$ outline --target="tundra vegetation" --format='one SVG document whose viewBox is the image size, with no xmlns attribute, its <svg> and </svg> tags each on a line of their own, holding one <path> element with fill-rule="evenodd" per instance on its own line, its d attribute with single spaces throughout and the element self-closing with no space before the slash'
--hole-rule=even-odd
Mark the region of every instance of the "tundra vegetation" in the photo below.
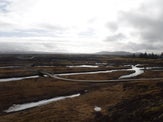
<svg viewBox="0 0 163 122">
<path fill-rule="evenodd" d="M 126 56 L 90 55 L 84 55 L 46 54 L 17 55 L 13 54 L 11 55 L 0 55 L 0 122 L 67 122 L 110 122 L 162 122 L 163 118 L 163 62 L 162 58 L 145 58 Z M 76 97 L 64 99 L 22 110 L 13 112 L 7 112 L 5 111 L 12 107 L 28 103 L 36 103 L 43 100 L 47 100 L 64 96 L 69 96 L 74 94 L 81 94 Z M 66 79 L 87 80 L 95 80 L 99 81 L 98 83 L 68 81 L 45 75 L 44 72 L 46 72 Z M 122 76 L 131 74 L 135 72 L 132 68 L 133 65 L 144 71 L 140 74 L 131 78 L 119 79 Z M 39 77 L 23 78 L 19 80 L 8 81 L 3 79 L 10 78 L 30 77 L 28 76 L 37 76 Z M 71 75 L 68 73 L 80 73 L 75 75 Z M 109 80 L 106 82 L 99 82 L 102 80 Z M 102 73 L 89 73 L 92 72 L 100 72 Z M 68 75 L 63 75 L 67 73 Z M 95 66 L 97 67 L 90 67 Z"/>
</svg>

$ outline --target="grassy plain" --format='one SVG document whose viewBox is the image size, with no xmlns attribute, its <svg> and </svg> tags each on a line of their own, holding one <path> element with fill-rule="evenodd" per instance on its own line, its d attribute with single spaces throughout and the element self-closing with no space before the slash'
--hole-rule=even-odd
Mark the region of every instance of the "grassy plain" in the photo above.
<svg viewBox="0 0 163 122">
<path fill-rule="evenodd" d="M 135 81 L 123 82 L 97 83 L 87 83 L 66 81 L 54 79 L 47 77 L 41 77 L 33 79 L 26 79 L 18 81 L 4 82 L 0 82 L 0 122 L 85 122 L 148 122 L 162 122 L 163 118 L 163 80 Z M 53 73 L 79 72 L 90 71 L 108 70 L 130 68 L 130 66 L 123 66 L 126 65 L 131 65 L 142 64 L 147 67 L 150 66 L 163 66 L 163 60 L 159 59 L 136 59 L 124 57 L 117 57 L 102 55 L 29 55 L 25 57 L 21 55 L 3 56 L 0 59 L 1 61 L 0 66 L 12 66 L 17 64 L 21 65 L 21 68 L 8 69 L 4 68 L 0 69 L 0 78 L 9 77 L 15 77 L 22 76 L 35 75 L 39 74 L 39 71 L 45 71 Z M 71 95 L 71 94 L 81 93 L 81 96 L 75 98 L 62 100 L 45 105 L 17 112 L 11 113 L 2 112 L 14 104 L 20 104 L 42 100 L 51 98 L 59 96 Z M 96 74 L 69 76 L 63 76 L 67 78 L 99 80 L 102 79 L 117 79 L 120 75 L 133 73 L 124 71 L 124 72 L 119 71 L 117 72 Z M 144 74 L 143 74 L 134 78 L 163 78 L 163 73 L 160 71 L 146 70 Z M 66 66 L 79 65 L 98 65 L 95 63 L 101 63 L 98 68 L 70 68 Z M 95 106 L 98 106 L 102 108 L 102 111 L 98 112 L 93 111 Z M 34 56 L 36 58 L 30 58 L 30 56 Z M 5 58 L 6 62 L 2 62 Z"/>
</svg>

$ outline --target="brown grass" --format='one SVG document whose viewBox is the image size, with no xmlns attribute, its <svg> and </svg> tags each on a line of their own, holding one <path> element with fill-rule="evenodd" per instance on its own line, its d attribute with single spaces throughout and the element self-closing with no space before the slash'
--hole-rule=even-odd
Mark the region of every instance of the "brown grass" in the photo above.
<svg viewBox="0 0 163 122">
<path fill-rule="evenodd" d="M 69 95 L 85 89 L 89 86 L 89 84 L 85 84 L 72 82 L 69 83 L 69 82 L 58 81 L 50 78 L 39 78 L 37 79 L 30 79 L 18 81 L 6 82 L 0 83 L 0 106 L 0 111 L 1 111 L 12 105 L 13 103 L 17 104 L 20 103 L 36 101 L 53 97 L 63 95 Z"/>
<path fill-rule="evenodd" d="M 55 102 L 50 104 L 27 110 L 19 112 L 6 115 L 2 115 L 0 116 L 0 120 L 3 122 L 17 121 L 18 122 L 25 122 L 29 121 L 34 122 L 36 121 L 41 122 L 49 122 L 53 121 L 55 122 L 62 121 L 60 122 L 70 121 L 68 122 L 83 121 L 96 121 L 96 119 L 97 113 L 93 110 L 95 105 L 99 106 L 103 109 L 102 110 L 101 112 L 102 116 L 108 116 L 109 114 L 108 108 L 117 104 L 124 100 L 129 99 L 135 96 L 138 96 L 148 94 L 153 94 L 156 92 L 160 92 L 157 86 L 158 83 L 162 83 L 162 81 L 152 82 L 144 81 L 138 82 L 127 83 L 111 84 L 104 84 L 97 86 L 93 86 L 91 87 L 96 87 L 96 89 L 89 89 L 88 87 L 88 93 L 76 98 L 71 99 L 67 99 L 62 101 Z M 145 87 L 139 87 L 141 86 L 147 86 Z"/>
<path fill-rule="evenodd" d="M 62 101 L 52 103 L 48 105 L 43 106 L 25 111 L 24 112 L 20 112 L 3 116 L 0 118 L 2 121 L 11 120 L 11 119 L 15 121 L 43 121 L 47 122 L 52 121 L 83 121 L 91 117 L 92 119 L 94 116 L 94 110 L 93 110 L 95 105 L 101 106 L 103 109 L 104 114 L 107 108 L 106 106 L 112 105 L 113 104 L 120 100 L 122 96 L 121 91 L 122 93 L 122 87 L 118 85 L 107 85 L 107 88 L 106 86 L 103 88 L 99 87 L 99 88 L 95 90 L 88 89 L 89 93 L 77 98 L 64 100 Z"/>
<path fill-rule="evenodd" d="M 0 122 L 98 122 L 108 122 L 106 121 L 114 122 L 114 120 L 122 120 L 127 118 L 131 113 L 137 117 L 136 111 L 125 111 L 136 106 L 136 110 L 141 113 L 143 110 L 145 116 L 149 115 L 154 118 L 158 118 L 157 114 L 161 117 L 162 116 L 158 113 L 163 108 L 158 105 L 163 101 L 162 93 L 163 89 L 163 80 L 153 81 L 142 81 L 106 83 L 100 84 L 69 82 L 62 81 L 49 78 L 39 78 L 35 79 L 30 79 L 18 81 L 0 83 Z M 55 73 L 70 72 L 92 71 L 125 68 L 127 68 L 122 66 L 124 64 L 148 64 L 145 66 L 156 66 L 163 65 L 163 60 L 154 60 L 138 59 L 124 58 L 104 56 L 95 56 L 83 58 L 82 56 L 78 59 L 66 56 L 61 59 L 54 62 L 50 59 L 46 62 L 45 60 L 39 60 L 39 58 L 35 61 L 30 61 L 24 62 L 20 61 L 20 64 L 29 64 L 33 62 L 46 65 L 51 64 L 51 65 L 55 64 L 56 67 L 29 67 L 26 69 L 21 68 L 13 69 L 0 69 L 0 77 L 8 77 L 34 74 L 39 70 L 44 70 Z M 84 94 L 79 97 L 73 98 L 51 103 L 46 105 L 18 112 L 6 114 L 1 112 L 14 104 L 18 104 L 41 100 L 56 97 L 56 96 L 69 95 L 85 90 L 88 90 L 88 93 Z M 130 73 L 128 72 L 116 72 L 114 73 L 107 73 L 88 75 L 69 76 L 65 76 L 65 77 L 77 79 L 117 79 L 119 76 Z M 101 62 L 110 64 L 114 65 L 109 67 L 89 68 L 68 68 L 64 65 L 77 65 L 85 63 L 90 64 L 96 63 L 97 62 Z M 141 78 L 162 77 L 163 73 L 154 71 L 147 71 L 136 78 Z M 102 108 L 102 111 L 98 113 L 94 111 L 94 106 L 98 106 Z M 9 61 L 5 63 L 5 65 L 13 63 Z M 3 62 L 0 63 L 2 66 Z M 69 57 L 68 59 L 65 57 Z"/>
</svg>

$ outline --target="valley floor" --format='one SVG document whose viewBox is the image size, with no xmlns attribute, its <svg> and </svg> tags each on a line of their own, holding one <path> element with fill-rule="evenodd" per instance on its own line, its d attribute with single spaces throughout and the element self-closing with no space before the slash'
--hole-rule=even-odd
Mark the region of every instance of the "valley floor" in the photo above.
<svg viewBox="0 0 163 122">
<path fill-rule="evenodd" d="M 163 122 L 163 80 L 160 78 L 163 78 L 163 74 L 162 70 L 163 62 L 162 60 L 154 60 L 136 59 L 122 58 L 116 57 L 116 58 L 104 56 L 100 57 L 93 56 L 91 61 L 86 58 L 83 58 L 83 61 L 73 58 L 72 60 L 65 58 L 66 62 L 61 60 L 61 63 L 52 66 L 48 66 L 48 64 L 40 64 L 40 66 L 31 66 L 15 68 L 4 68 L 2 63 L 3 68 L 0 68 L 0 79 L 10 78 L 24 76 L 38 75 L 38 77 L 17 80 L 11 81 L 0 82 L 0 122 Z M 131 81 L 126 78 L 124 82 L 115 82 L 99 83 L 81 82 L 67 81 L 53 78 L 45 76 L 39 72 L 44 71 L 49 72 L 55 74 L 59 74 L 79 72 L 91 72 L 104 70 L 131 69 L 132 65 L 142 68 L 143 73 L 129 79 L 139 79 Z M 129 75 L 135 72 L 132 70 L 127 71 L 120 71 L 103 73 L 70 75 L 62 75 L 62 77 L 67 78 L 85 80 L 105 80 L 119 79 L 123 75 Z M 75 97 L 63 99 L 36 106 L 18 111 L 8 112 L 6 110 L 17 105 L 21 105 L 27 103 L 36 103 L 43 100 L 48 100 L 55 98 L 74 95 L 75 94 L 81 94 Z M 161 79 L 149 80 L 143 80 L 144 78 L 148 79 L 153 78 L 159 78 Z M 26 64 L 36 62 L 34 61 L 25 61 Z M 76 65 L 82 65 L 82 64 L 86 67 L 79 67 Z M 72 68 L 72 64 L 77 66 Z M 103 62 L 99 64 L 95 64 L 98 62 Z M 73 62 L 73 59 L 75 59 L 76 63 Z M 13 65 L 11 62 L 9 66 Z M 93 65 L 94 67 L 89 66 Z M 23 64 L 23 62 L 19 61 Z"/>
</svg>

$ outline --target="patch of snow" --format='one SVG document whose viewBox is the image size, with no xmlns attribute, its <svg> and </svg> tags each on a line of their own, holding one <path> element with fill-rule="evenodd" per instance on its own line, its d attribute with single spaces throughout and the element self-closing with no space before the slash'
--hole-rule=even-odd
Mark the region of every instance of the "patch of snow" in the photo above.
<svg viewBox="0 0 163 122">
<path fill-rule="evenodd" d="M 68 98 L 72 98 L 80 96 L 80 93 L 76 94 L 68 96 L 64 96 L 52 98 L 47 100 L 43 100 L 36 102 L 27 103 L 23 104 L 13 104 L 13 106 L 9 107 L 10 108 L 4 111 L 5 112 L 7 113 L 19 111 L 31 108 L 44 105 L 48 104 L 52 102 L 63 100 Z"/>
<path fill-rule="evenodd" d="M 97 106 L 95 106 L 94 109 L 94 111 L 99 112 L 103 109 L 102 108 Z"/>
</svg>

